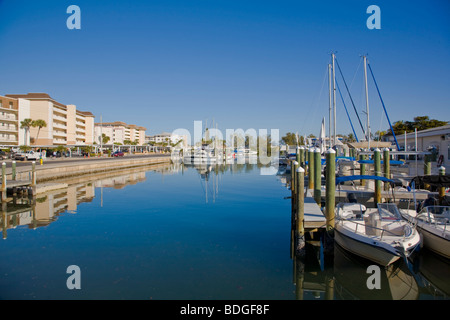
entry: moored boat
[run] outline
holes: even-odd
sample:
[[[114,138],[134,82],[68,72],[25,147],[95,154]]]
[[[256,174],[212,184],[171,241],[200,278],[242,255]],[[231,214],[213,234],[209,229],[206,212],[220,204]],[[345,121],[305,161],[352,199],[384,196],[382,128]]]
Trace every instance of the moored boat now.
[[[450,260],[450,206],[444,206],[434,205],[425,207],[418,213],[414,210],[401,211],[403,217],[407,220],[414,223],[423,238],[423,245],[430,250]]]
[[[335,240],[341,247],[357,255],[372,261],[380,265],[387,266],[401,258],[408,258],[418,245],[422,242],[419,234],[413,225],[402,219],[396,205],[391,203],[379,203],[377,209],[371,210],[358,203],[339,203],[336,210]]]

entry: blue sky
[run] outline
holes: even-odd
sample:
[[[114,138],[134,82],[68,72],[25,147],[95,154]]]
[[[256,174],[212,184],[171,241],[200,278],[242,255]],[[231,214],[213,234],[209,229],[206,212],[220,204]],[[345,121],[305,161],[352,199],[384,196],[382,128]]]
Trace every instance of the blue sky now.
[[[61,103],[77,105],[80,110],[91,111],[99,122],[100,114],[104,121],[121,121],[147,127],[150,134],[182,128],[193,131],[194,120],[215,121],[220,129],[279,129],[282,136],[287,131],[318,135],[322,116],[328,121],[328,85],[326,73],[331,51],[335,51],[361,117],[364,106],[362,55],[367,53],[391,121],[410,120],[421,114],[442,120],[450,120],[448,91],[450,87],[450,5],[449,1],[255,1],[251,0],[115,1],[54,0],[50,1],[0,0],[0,95],[44,91]],[[370,94],[370,121],[373,132],[389,128],[373,83],[369,80]],[[67,8],[71,3],[81,7],[81,30],[70,30],[66,28]],[[366,27],[367,7],[374,4],[381,8],[381,30],[370,30]],[[338,95],[337,100],[337,132],[347,134],[352,131],[343,106]],[[359,125],[348,97],[346,103],[356,130]]]

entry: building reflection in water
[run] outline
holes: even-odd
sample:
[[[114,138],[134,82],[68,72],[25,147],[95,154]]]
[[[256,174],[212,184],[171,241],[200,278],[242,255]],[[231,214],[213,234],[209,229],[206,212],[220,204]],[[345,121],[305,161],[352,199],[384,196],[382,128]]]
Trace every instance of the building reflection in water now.
[[[100,197],[102,197],[103,188],[110,188],[121,189],[128,185],[136,184],[140,182],[145,181],[148,168],[126,170],[121,173],[117,172],[113,175],[109,174],[104,174],[74,178],[62,182],[67,183],[67,187],[60,189],[37,194],[35,197],[24,195],[11,198],[2,204],[1,217],[1,221],[2,235],[3,239],[7,239],[8,229],[13,229],[19,226],[27,226],[31,229],[46,226],[57,220],[61,213],[76,213],[78,205],[86,202],[90,202],[96,197],[96,188],[100,188]],[[153,170],[161,173],[168,172],[172,172],[171,167],[167,165],[163,167],[158,167]]]

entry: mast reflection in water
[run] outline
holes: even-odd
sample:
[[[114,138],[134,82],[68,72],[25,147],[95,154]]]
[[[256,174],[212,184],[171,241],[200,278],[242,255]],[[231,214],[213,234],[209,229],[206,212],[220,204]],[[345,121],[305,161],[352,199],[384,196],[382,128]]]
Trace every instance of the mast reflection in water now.
[[[375,292],[366,288],[367,265],[337,248],[332,262],[328,266],[321,265],[316,250],[311,249],[305,262],[292,259],[290,201],[286,200],[290,193],[286,186],[289,176],[260,175],[259,166],[250,164],[198,165],[187,166],[177,164],[150,169],[138,169],[67,180],[67,188],[39,194],[34,199],[18,198],[15,205],[10,203],[2,209],[1,224],[4,241],[0,242],[0,299],[267,299],[445,299],[449,296],[448,275],[448,264],[432,256],[420,255],[420,260],[410,266],[401,261],[390,269],[383,270],[382,290]],[[71,265],[78,265],[81,271],[81,290],[68,290],[66,268]]]

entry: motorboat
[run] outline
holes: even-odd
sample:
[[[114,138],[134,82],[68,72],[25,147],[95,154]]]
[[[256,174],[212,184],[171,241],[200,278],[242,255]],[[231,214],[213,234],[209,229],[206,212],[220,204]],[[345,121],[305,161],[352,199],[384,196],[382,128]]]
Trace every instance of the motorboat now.
[[[405,210],[401,211],[403,218],[415,224],[423,239],[423,245],[430,250],[450,260],[450,206],[448,202],[448,198],[440,199],[430,194],[429,197],[418,206],[416,210]],[[411,180],[410,186],[415,193],[417,188],[424,188],[426,184],[433,191],[439,188],[446,188],[450,187],[450,176],[446,175],[431,175],[427,176],[417,176]]]
[[[415,224],[423,239],[423,245],[430,250],[450,260],[450,206],[445,206],[433,205],[431,206],[427,206],[423,208],[418,212],[414,210],[401,211],[403,217],[407,220]]]
[[[335,211],[335,241],[343,248],[357,255],[372,261],[383,266],[387,266],[401,258],[408,258],[412,253],[421,243],[420,235],[412,223],[403,219],[396,204],[392,203],[378,203],[376,208],[366,208],[366,206],[358,202],[354,194],[350,193],[348,197],[349,202],[342,202],[337,205]],[[346,177],[337,177],[336,184],[353,179],[360,179],[361,176]],[[386,182],[393,183],[394,181],[383,177],[375,176],[364,176],[368,179],[379,180]]]
[[[372,261],[383,266],[387,266],[401,258],[408,258],[416,248],[420,245],[421,241],[420,235],[413,225],[401,217],[398,207],[392,203],[378,203],[376,209],[367,209],[364,205],[357,203],[339,203],[336,208],[335,241],[343,248],[357,255]]]

